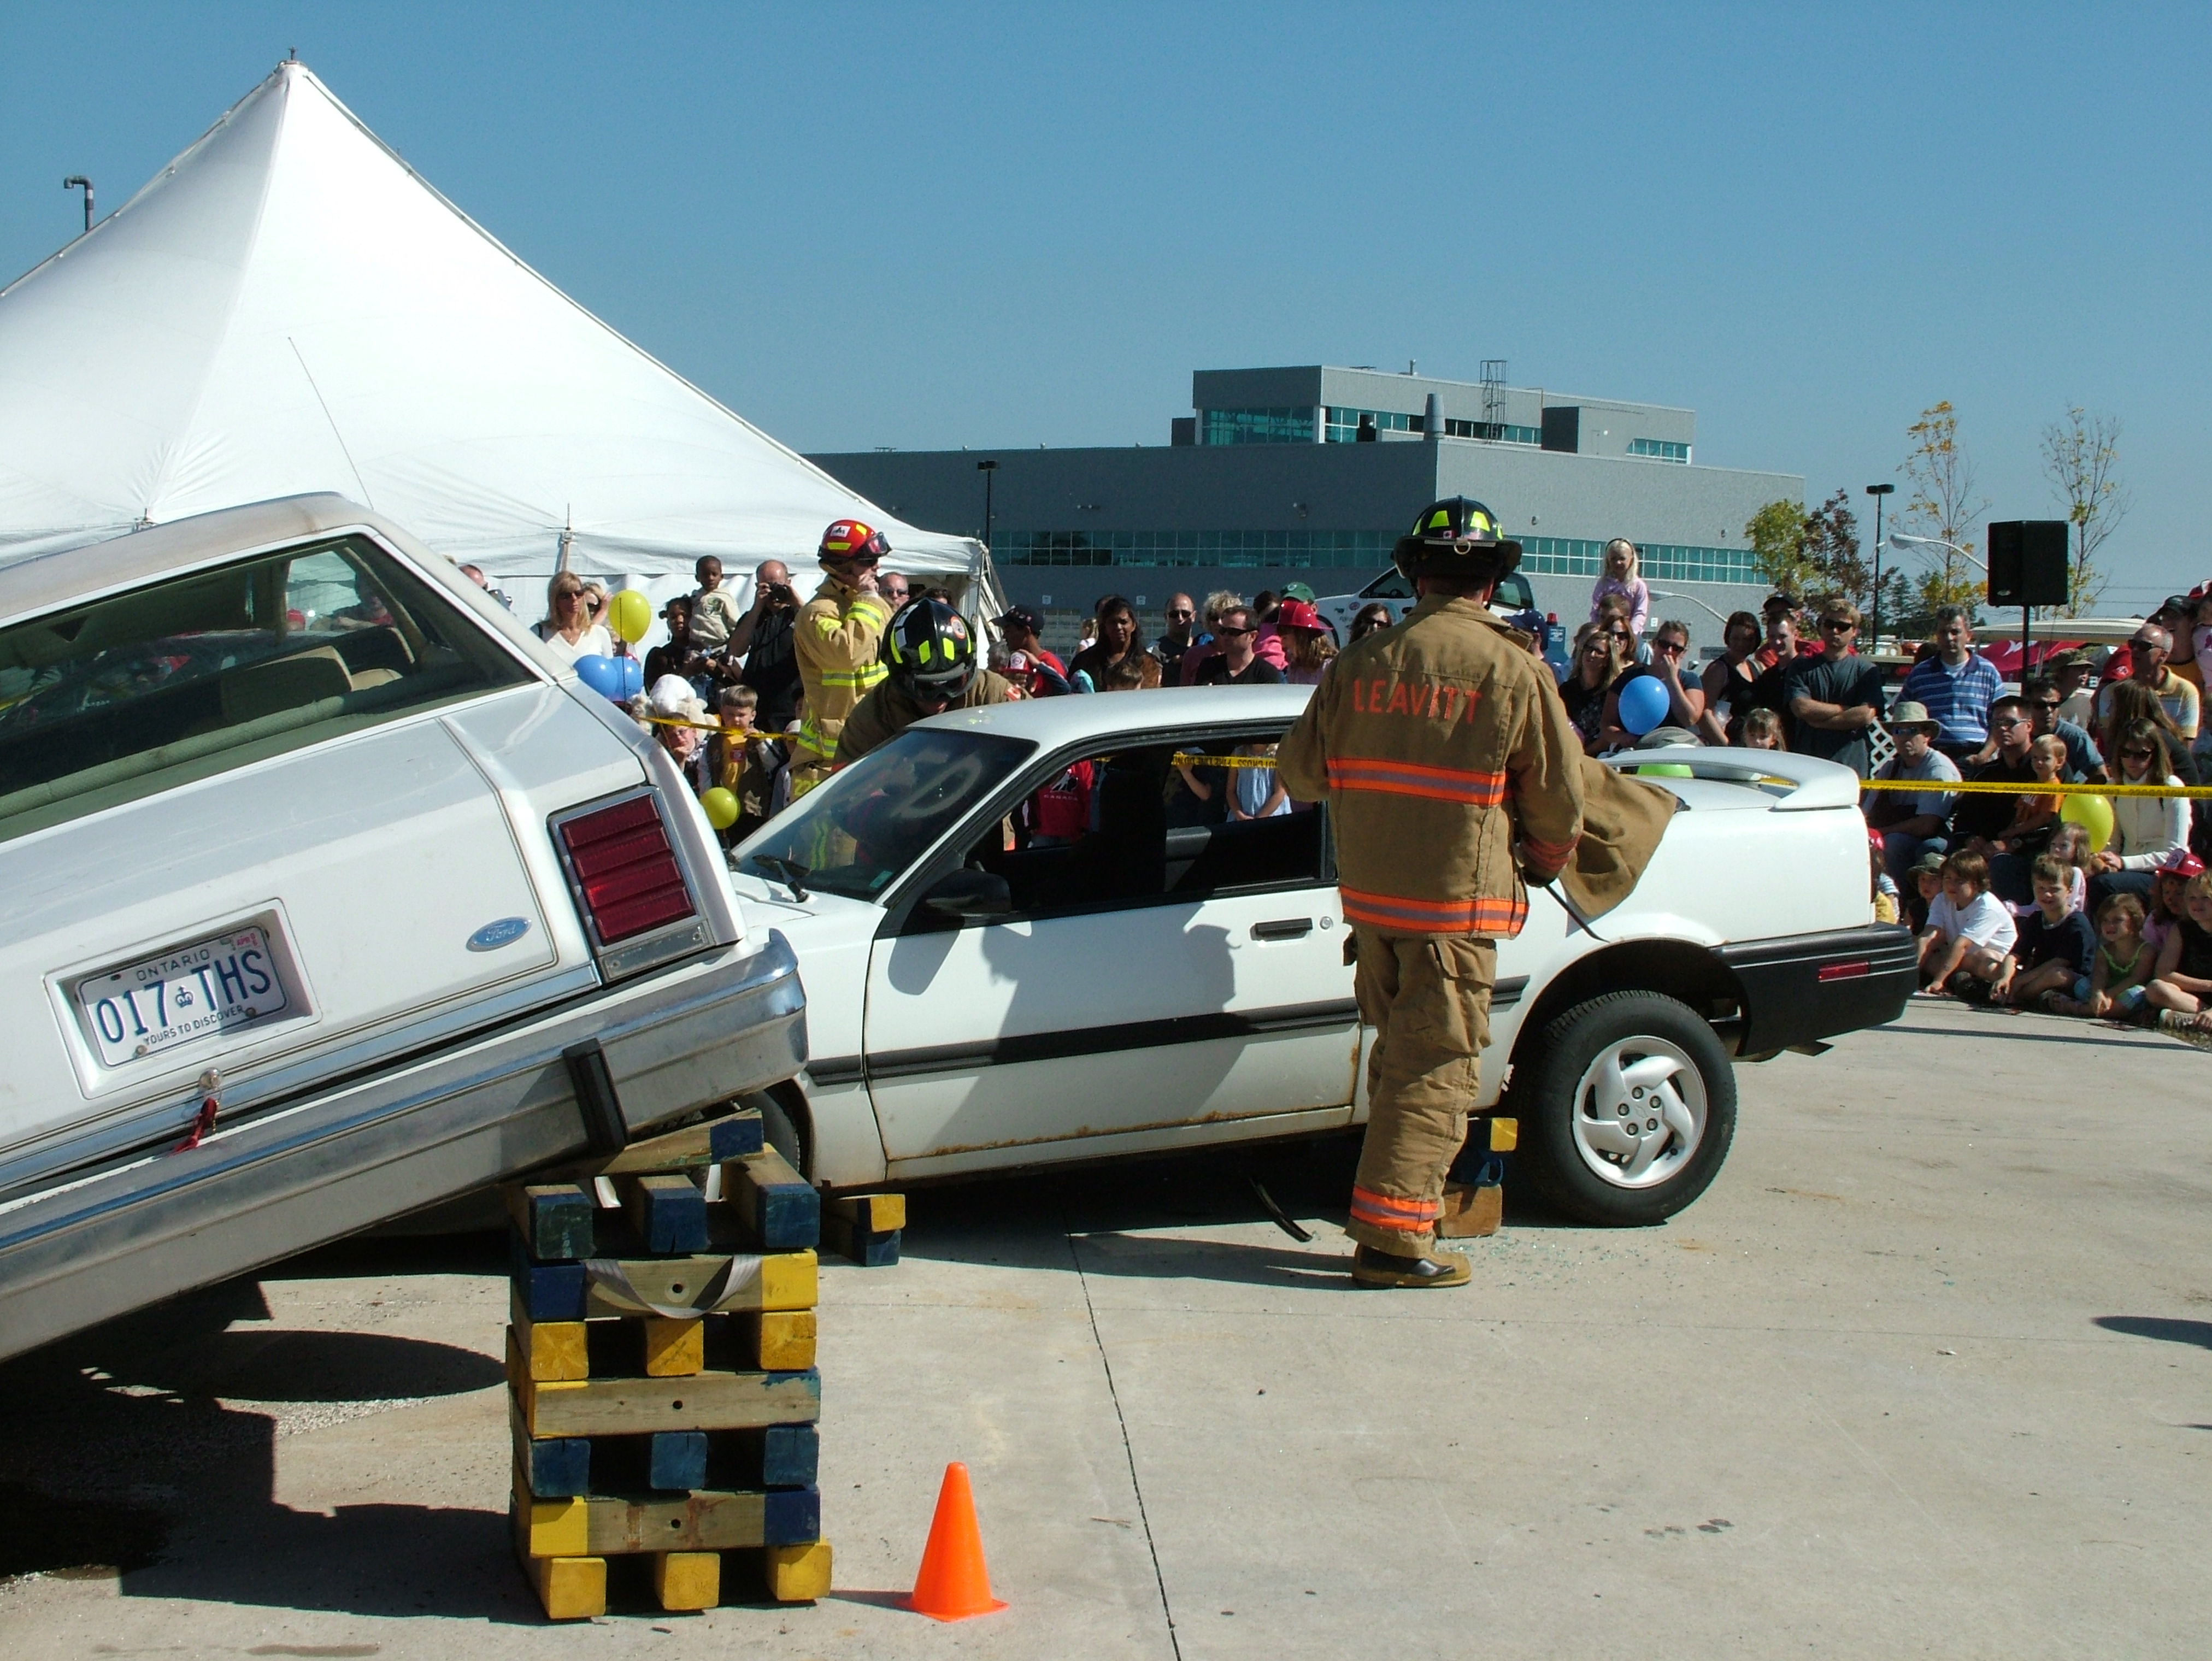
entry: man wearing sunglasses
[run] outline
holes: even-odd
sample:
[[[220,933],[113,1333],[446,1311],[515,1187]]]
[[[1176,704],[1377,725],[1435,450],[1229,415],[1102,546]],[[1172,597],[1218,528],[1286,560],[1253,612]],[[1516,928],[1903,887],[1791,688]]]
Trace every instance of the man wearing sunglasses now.
[[[2066,748],[2066,756],[2060,775],[2064,783],[2082,783],[2107,777],[2106,761],[2090,734],[2060,714],[2063,696],[2056,682],[2040,675],[2030,676],[2022,684],[2020,694],[2031,718],[2032,737],[2057,736]],[[1995,737],[1965,764],[1969,768],[1985,764],[1996,757],[1999,745]]]
[[[2129,679],[2151,689],[2185,741],[2193,747],[2198,730],[2200,702],[2196,687],[2167,667],[2173,639],[2166,629],[2148,621],[2129,640]],[[2110,698],[2100,698],[2100,718],[2110,721]]]
[[[1794,723],[1791,749],[1849,766],[1863,779],[1869,770],[1869,734],[1883,712],[1882,671],[1853,650],[1860,620],[1856,609],[1847,601],[1830,600],[1821,609],[1820,622],[1823,649],[1819,658],[1800,658],[1787,667],[1785,683],[1789,712]]]
[[[1181,684],[1181,666],[1182,657],[1193,644],[1192,632],[1196,607],[1191,596],[1179,592],[1170,597],[1165,606],[1166,629],[1155,643],[1154,652],[1163,665],[1162,684],[1172,687]]]
[[[1222,612],[1215,633],[1220,652],[1206,660],[1198,670],[1195,683],[1201,686],[1281,685],[1285,681],[1283,671],[1256,654],[1257,623],[1253,613],[1247,608],[1237,607]]]

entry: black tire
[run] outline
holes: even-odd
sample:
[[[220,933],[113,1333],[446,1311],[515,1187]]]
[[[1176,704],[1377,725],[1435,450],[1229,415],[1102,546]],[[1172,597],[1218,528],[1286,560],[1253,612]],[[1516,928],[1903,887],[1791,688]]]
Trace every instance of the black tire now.
[[[763,1141],[805,1178],[812,1180],[811,1145],[803,1110],[794,1112],[776,1091],[761,1091],[748,1094],[740,1100],[744,1106],[757,1107],[762,1114]]]
[[[1709,1186],[1726,1159],[1735,1125],[1737,1100],[1732,1060],[1708,1024],[1685,1003],[1657,993],[1625,991],[1594,998],[1559,1014],[1537,1035],[1534,1051],[1517,1064],[1506,1110],[1519,1119],[1518,1166],[1546,1200],[1579,1222],[1602,1227],[1646,1227],[1658,1224],[1693,1203]],[[1577,1088],[1603,1052],[1622,1045],[1624,1058],[1635,1057],[1632,1040],[1650,1038],[1672,1046],[1694,1067],[1705,1099],[1705,1122],[1693,1148],[1673,1174],[1646,1186],[1627,1187],[1597,1173],[1577,1135],[1575,1116],[1595,1106],[1576,1101]],[[1678,1137],[1670,1137],[1659,1157],[1670,1156]]]

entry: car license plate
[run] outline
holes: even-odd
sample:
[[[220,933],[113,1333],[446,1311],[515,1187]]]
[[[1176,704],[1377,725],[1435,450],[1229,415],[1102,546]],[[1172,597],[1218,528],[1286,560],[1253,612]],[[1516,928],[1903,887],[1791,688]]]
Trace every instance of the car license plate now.
[[[286,1011],[290,1003],[263,927],[248,926],[85,979],[76,989],[85,1027],[94,1039],[103,1064],[113,1066],[252,1026]]]

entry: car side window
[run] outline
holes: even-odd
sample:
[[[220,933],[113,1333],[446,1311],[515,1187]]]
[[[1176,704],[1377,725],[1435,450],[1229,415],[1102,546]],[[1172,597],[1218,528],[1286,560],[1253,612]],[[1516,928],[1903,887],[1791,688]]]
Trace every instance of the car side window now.
[[[529,670],[434,590],[366,538],[350,537],[176,577],[0,629],[0,839],[6,839],[463,696],[529,681]]]
[[[1193,901],[1224,894],[1332,882],[1325,811],[1291,799],[1271,763],[1277,736],[1225,733],[1055,759],[1019,805],[969,848],[966,864],[1006,878],[1016,916],[1035,918]],[[915,927],[939,926],[924,911],[916,911]]]

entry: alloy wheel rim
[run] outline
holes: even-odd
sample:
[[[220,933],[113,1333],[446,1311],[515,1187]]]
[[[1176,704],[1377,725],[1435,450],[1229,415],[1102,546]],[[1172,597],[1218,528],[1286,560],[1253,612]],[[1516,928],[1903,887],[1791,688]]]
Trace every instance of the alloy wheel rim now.
[[[1640,1035],[1618,1040],[1601,1050],[1585,1070],[1575,1090],[1571,1118],[1576,1151],[1591,1173],[1612,1187],[1644,1191],[1662,1185],[1678,1175],[1701,1144],[1708,1118],[1708,1102],[1702,1074],[1687,1053],[1665,1040]]]

